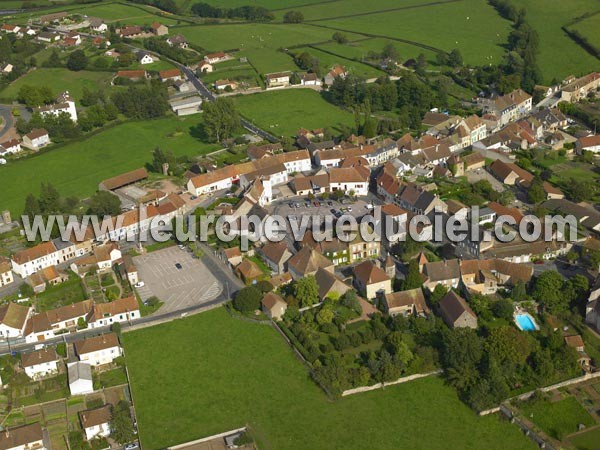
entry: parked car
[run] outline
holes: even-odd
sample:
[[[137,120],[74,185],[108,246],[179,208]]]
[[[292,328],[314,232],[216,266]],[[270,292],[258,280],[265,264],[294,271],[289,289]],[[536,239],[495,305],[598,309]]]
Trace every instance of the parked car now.
[[[319,207],[320,205],[321,204],[317,201],[314,201],[313,204],[315,207]]]
[[[305,202],[305,207],[308,208],[311,206],[310,202]]]
[[[136,288],[140,288],[145,286],[145,282],[144,281],[140,281],[134,285]]]
[[[175,266],[177,269],[181,270],[183,268],[181,264],[180,263],[176,263]]]
[[[294,208],[295,207],[293,203],[291,202],[288,203],[289,208]]]
[[[348,206],[347,210],[348,212],[352,212],[352,207],[350,206]]]
[[[333,215],[337,215],[335,214],[337,213],[335,209],[331,208],[333,209],[330,209],[330,211]]]
[[[299,203],[295,203],[295,207],[298,208],[302,207],[301,206]]]
[[[194,195],[193,195],[189,198],[192,200],[196,200],[198,197]]]
[[[333,202],[332,201],[328,201],[327,204],[329,206],[333,206]]]
[[[139,445],[136,443],[128,443],[130,444],[126,444],[124,447],[125,450],[135,450],[139,449]]]

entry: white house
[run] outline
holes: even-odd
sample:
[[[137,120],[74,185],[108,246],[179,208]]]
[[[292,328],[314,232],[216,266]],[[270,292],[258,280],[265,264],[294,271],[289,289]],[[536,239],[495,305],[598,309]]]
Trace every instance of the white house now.
[[[82,427],[85,431],[86,439],[89,441],[95,438],[106,437],[110,436],[111,406],[109,405],[104,405],[104,406],[90,410],[81,411],[79,414]]]
[[[43,242],[35,246],[16,253],[11,257],[12,268],[14,272],[24,278],[40,270],[60,263],[59,251],[51,240],[47,242]]]
[[[86,300],[78,302],[31,316],[27,322],[24,333],[26,343],[42,342],[53,337],[67,330],[72,330],[76,329],[83,319],[84,322],[92,310],[93,304],[93,300]]]
[[[88,21],[90,24],[90,29],[98,33],[104,33],[108,30],[108,26],[104,21],[103,19],[99,18],[89,18]]]
[[[75,351],[80,361],[90,364],[92,366],[97,366],[111,363],[116,358],[122,355],[122,350],[119,343],[117,335],[113,333],[93,337],[74,343]]]
[[[363,166],[358,167],[338,168],[333,168],[329,169],[330,181],[329,187],[331,191],[341,190],[347,193],[353,191],[356,196],[365,196],[368,194],[369,186],[369,169]]]
[[[0,155],[9,154],[7,153],[14,154],[19,152],[22,150],[20,141],[17,139],[11,139],[11,140],[0,143]]]
[[[35,150],[44,147],[50,143],[50,138],[47,130],[43,129],[34,129],[29,133],[23,136],[23,140],[22,144],[26,147]]]
[[[8,285],[14,281],[13,273],[12,273],[10,261],[6,258],[0,256],[0,287]]]
[[[35,422],[30,424],[12,428],[8,428],[0,433],[0,448],[4,450],[46,450],[47,448],[44,443],[43,431],[39,422]]]
[[[70,117],[73,122],[77,122],[77,113],[74,101],[67,90],[57,97],[55,104],[40,107],[36,110],[44,117],[48,115],[53,115],[57,116],[62,113],[67,113]]]
[[[268,88],[281,87],[289,86],[290,80],[291,72],[280,72],[278,73],[272,73],[266,74],[266,83]]]
[[[58,367],[59,357],[54,348],[46,348],[21,355],[21,364],[28,377],[35,380],[50,375],[58,373]]]
[[[8,74],[12,72],[14,67],[13,65],[9,63],[5,63],[0,66],[0,71],[4,74]]]
[[[145,52],[139,52],[135,55],[139,63],[143,65],[150,64],[152,64],[154,61],[152,57],[149,53]]]
[[[589,151],[595,153],[600,153],[600,135],[593,135],[580,138],[576,141],[576,151],[580,154],[584,151]]]
[[[82,362],[75,362],[67,364],[69,386],[70,392],[72,396],[77,395],[81,395],[91,393],[94,391],[91,367],[89,364]]]
[[[132,296],[130,297],[122,298],[109,303],[104,303],[94,304],[92,311],[88,317],[87,321],[90,328],[95,328],[109,326],[115,323],[119,323],[126,322],[140,318],[141,316],[138,303],[136,298]]]
[[[0,338],[11,338],[23,336],[24,331],[31,311],[31,307],[23,306],[13,302],[10,302],[0,307]]]
[[[206,55],[204,58],[205,61],[211,64],[215,64],[221,62],[227,61],[227,60],[231,59],[231,56],[223,52],[217,52],[215,53],[211,53]]]
[[[202,73],[212,73],[214,70],[214,66],[208,62],[207,61],[203,61],[198,64],[198,71]]]

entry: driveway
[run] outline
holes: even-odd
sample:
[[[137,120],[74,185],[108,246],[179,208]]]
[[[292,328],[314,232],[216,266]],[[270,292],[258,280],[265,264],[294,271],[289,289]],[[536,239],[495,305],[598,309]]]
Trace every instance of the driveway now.
[[[187,250],[182,250],[174,246],[133,258],[137,268],[140,280],[145,283],[144,287],[136,289],[143,301],[154,295],[164,303],[159,310],[160,314],[175,311],[188,307],[200,305],[214,300],[223,290],[223,286],[200,259],[193,258]],[[176,268],[176,264],[180,265],[181,269]]]

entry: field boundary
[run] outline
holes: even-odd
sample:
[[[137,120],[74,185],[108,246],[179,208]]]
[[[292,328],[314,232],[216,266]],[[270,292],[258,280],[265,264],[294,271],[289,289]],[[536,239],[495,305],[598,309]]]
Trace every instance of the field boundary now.
[[[461,2],[463,0],[446,0],[444,1],[438,1],[420,4],[411,5],[399,7],[373,11],[368,11],[361,13],[330,17],[315,19],[304,20],[302,23],[306,23],[310,24],[314,22],[333,20],[352,18],[366,16],[370,15],[381,14],[405,10],[417,9],[453,3]]]
[[[405,376],[393,381],[389,382],[383,382],[368,386],[364,386],[350,389],[343,391],[341,395],[343,397],[360,393],[362,393],[384,388],[388,386],[391,386],[404,383],[423,378],[443,373],[443,370],[439,369],[428,373],[418,374],[414,374]]]

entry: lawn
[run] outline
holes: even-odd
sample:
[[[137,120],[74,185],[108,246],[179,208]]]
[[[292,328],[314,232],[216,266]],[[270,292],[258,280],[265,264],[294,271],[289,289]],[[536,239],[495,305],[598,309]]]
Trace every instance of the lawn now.
[[[97,90],[103,87],[105,88],[109,86],[114,73],[110,72],[83,71],[75,72],[61,68],[45,68],[34,70],[21,77],[0,92],[0,98],[11,100],[16,100],[18,95],[19,90],[23,85],[40,86],[48,86],[56,96],[67,89],[78,103],[81,99],[84,86],[92,90]]]
[[[333,19],[326,19],[312,24],[343,30],[368,33],[377,37],[402,39],[423,44],[447,51],[458,47],[466,63],[479,65],[499,62],[504,54],[503,46],[510,30],[510,22],[503,20],[485,0],[464,0],[457,2],[436,4],[425,7],[361,16]]]
[[[219,148],[218,145],[204,143],[195,137],[195,131],[202,117],[197,115],[181,119],[171,116],[161,119],[124,123],[94,135],[85,140],[45,151],[32,157],[21,159],[0,167],[0,178],[4,181],[3,195],[0,199],[0,210],[9,209],[15,216],[21,213],[26,195],[30,192],[38,195],[41,182],[51,182],[63,196],[73,195],[84,198],[94,193],[100,181],[124,172],[138,168],[151,161],[153,149],[157,147],[173,152],[176,156],[183,155],[193,156],[206,154]]]
[[[545,432],[556,439],[561,440],[569,434],[576,432],[578,429],[578,424],[583,424],[588,427],[596,423],[591,416],[579,403],[575,397],[569,397],[562,400],[552,403],[546,400],[539,400],[527,402],[520,406],[523,416],[538,426]]]
[[[234,97],[240,111],[244,116],[275,136],[293,136],[300,127],[311,129],[328,126],[334,128],[339,128],[339,124],[350,125],[354,124],[354,116],[349,112],[341,109],[327,102],[316,92],[310,89],[290,89],[292,90],[276,91]]]
[[[600,440],[600,428],[597,428],[572,437],[568,440],[575,446],[577,450],[597,450]]]
[[[600,28],[600,14],[596,14],[592,16],[587,18],[586,18],[570,27],[571,30],[575,30],[588,39],[590,43],[596,47],[596,48],[600,48],[600,33],[597,32]]]
[[[38,312],[46,311],[49,310],[79,302],[85,300],[87,297],[80,278],[71,272],[69,279],[63,283],[49,287],[42,293],[36,296],[36,308]]]
[[[540,51],[538,57],[538,63],[543,73],[546,82],[550,82],[554,77],[561,79],[571,74],[581,75],[598,69],[598,60],[589,54],[566,35],[560,28],[585,13],[598,10],[598,3],[594,0],[571,0],[566,2],[539,0],[515,0],[515,4],[526,8],[528,20],[537,31],[540,39]],[[590,36],[593,42],[595,37]],[[596,37],[598,32],[594,30]]]
[[[271,327],[232,319],[222,307],[205,313],[154,327],[124,334],[123,338],[142,445],[151,450],[218,433],[248,424],[255,430],[263,448],[292,450],[297,449],[366,448],[389,449],[407,448],[416,449],[532,449],[536,447],[514,427],[492,415],[481,419],[459,401],[454,391],[435,377],[330,402],[325,395],[310,379],[306,370],[281,338]]]

